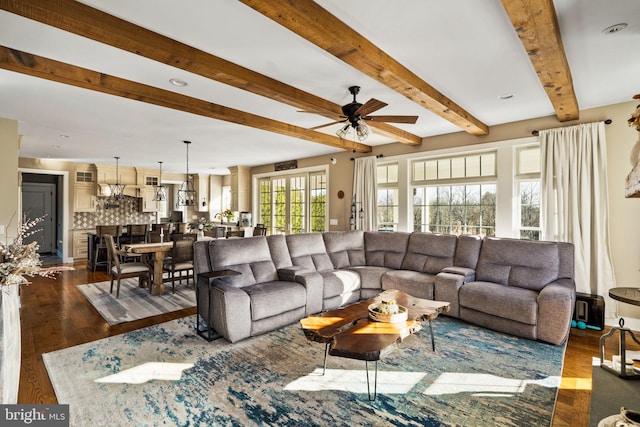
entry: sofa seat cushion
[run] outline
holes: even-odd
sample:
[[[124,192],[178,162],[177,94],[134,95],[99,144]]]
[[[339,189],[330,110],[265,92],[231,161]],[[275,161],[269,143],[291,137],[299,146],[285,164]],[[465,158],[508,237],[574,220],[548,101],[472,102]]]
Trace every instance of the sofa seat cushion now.
[[[538,309],[537,300],[538,292],[527,289],[487,282],[481,282],[477,281],[464,284],[460,289],[459,294],[459,305],[476,311],[503,318],[531,325],[536,325],[538,317]]]
[[[392,289],[396,289],[418,298],[434,300],[434,289],[435,275],[408,270],[397,270],[395,271],[388,271],[381,276],[382,290]]]
[[[348,269],[356,272],[360,275],[360,283],[361,289],[374,289],[381,290],[381,278],[383,274],[389,271],[393,271],[393,269],[385,267],[369,266],[360,266],[348,268]]]
[[[360,287],[360,276],[355,271],[343,269],[326,272],[319,272],[323,279],[323,287],[324,291],[323,295],[323,299],[329,298],[358,290]]]
[[[271,282],[267,282],[245,287],[242,289],[250,296],[251,314],[252,321],[258,320],[273,316],[302,307],[306,306],[306,292],[304,287],[300,284],[294,282],[275,281]]]

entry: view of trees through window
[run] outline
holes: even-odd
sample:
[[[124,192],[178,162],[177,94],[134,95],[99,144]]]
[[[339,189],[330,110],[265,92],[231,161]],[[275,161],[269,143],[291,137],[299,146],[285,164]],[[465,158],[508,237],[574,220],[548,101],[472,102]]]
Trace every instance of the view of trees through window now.
[[[540,223],[540,183],[537,179],[536,181],[522,181],[519,183],[520,193],[520,239],[540,240],[541,236]]]
[[[486,236],[495,236],[496,204],[496,184],[479,184],[477,185],[428,186],[414,188],[413,209],[413,215],[414,231],[427,231],[452,234],[476,234]]]

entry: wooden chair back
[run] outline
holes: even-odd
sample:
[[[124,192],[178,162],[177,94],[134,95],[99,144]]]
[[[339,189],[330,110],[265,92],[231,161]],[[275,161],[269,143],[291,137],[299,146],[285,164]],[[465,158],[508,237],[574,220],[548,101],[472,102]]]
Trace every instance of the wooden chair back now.
[[[253,236],[266,236],[267,232],[267,230],[264,224],[256,224],[256,225],[253,231]]]
[[[173,243],[172,256],[171,260],[173,265],[180,263],[186,262],[193,261],[194,256],[193,245],[195,240],[189,239],[182,239],[180,240],[174,240]]]
[[[119,255],[117,250],[115,244],[113,236],[109,234],[105,234],[104,237],[107,249],[108,265],[109,272],[111,273],[111,265],[115,266],[117,271],[119,272],[121,271]]]

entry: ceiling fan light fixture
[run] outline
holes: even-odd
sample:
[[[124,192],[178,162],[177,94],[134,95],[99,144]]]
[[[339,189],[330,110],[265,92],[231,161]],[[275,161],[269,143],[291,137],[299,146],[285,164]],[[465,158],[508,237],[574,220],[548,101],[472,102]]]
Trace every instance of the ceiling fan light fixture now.
[[[339,129],[336,133],[336,135],[342,139],[347,135],[350,127],[350,124],[347,124]]]
[[[369,136],[370,132],[370,130],[368,126],[364,122],[360,121],[356,126],[355,129],[356,135],[359,141],[363,141]]]

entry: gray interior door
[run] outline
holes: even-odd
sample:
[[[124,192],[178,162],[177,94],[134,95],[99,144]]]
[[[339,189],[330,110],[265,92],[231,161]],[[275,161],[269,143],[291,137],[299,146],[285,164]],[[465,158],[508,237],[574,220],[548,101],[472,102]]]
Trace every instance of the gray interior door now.
[[[35,227],[42,230],[25,239],[25,244],[35,240],[39,245],[39,253],[56,253],[56,217],[55,203],[56,197],[56,185],[49,183],[35,183],[23,182],[22,191],[22,218],[34,219],[40,217],[45,216],[44,220]]]

